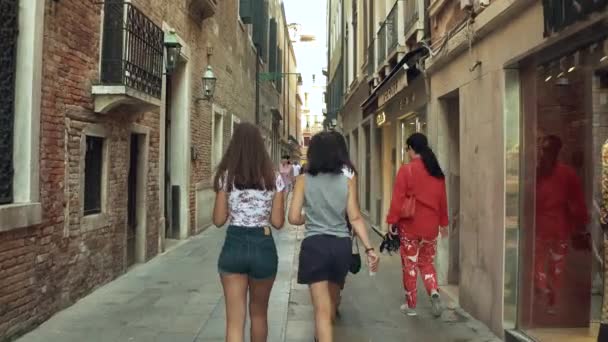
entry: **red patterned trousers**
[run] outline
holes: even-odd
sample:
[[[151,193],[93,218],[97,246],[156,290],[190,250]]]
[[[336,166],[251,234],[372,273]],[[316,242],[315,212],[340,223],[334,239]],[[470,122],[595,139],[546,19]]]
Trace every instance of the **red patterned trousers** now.
[[[555,291],[561,287],[563,279],[563,275],[566,262],[566,258],[568,253],[568,241],[557,239],[545,239],[537,238],[535,242],[534,279],[536,289],[542,293],[550,294],[549,304],[553,305],[555,300]]]
[[[437,240],[426,240],[414,234],[408,234],[401,231],[400,236],[401,247],[400,251],[402,263],[403,277],[403,283],[406,294],[406,300],[409,308],[415,308],[417,303],[417,278],[418,272],[420,272],[426,289],[429,294],[434,290],[438,289],[436,270],[433,263],[436,252]]]

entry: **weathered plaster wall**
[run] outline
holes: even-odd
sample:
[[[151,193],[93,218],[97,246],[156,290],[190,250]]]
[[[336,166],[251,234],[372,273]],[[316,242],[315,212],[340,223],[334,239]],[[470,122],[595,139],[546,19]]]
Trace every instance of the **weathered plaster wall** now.
[[[430,73],[432,95],[429,113],[429,134],[432,144],[437,147],[439,160],[443,165],[447,164],[449,145],[453,143],[448,139],[447,117],[442,109],[440,98],[455,90],[460,90],[460,151],[461,163],[460,260],[461,266],[460,289],[460,303],[463,308],[488,325],[496,334],[503,335],[503,323],[504,228],[504,186],[505,166],[503,101],[505,85],[505,68],[508,62],[526,53],[543,42],[542,9],[540,2],[535,2],[524,11],[512,16],[501,28],[476,43],[471,51],[449,58],[449,63]],[[497,18],[504,14],[500,9],[510,6],[509,1],[496,1],[477,18],[478,23],[489,22],[488,17]],[[482,61],[481,65],[473,71],[468,71],[478,61]]]

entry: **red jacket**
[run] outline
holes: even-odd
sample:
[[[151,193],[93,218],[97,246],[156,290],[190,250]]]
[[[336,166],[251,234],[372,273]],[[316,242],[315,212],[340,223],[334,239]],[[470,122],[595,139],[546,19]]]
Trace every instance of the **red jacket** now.
[[[589,215],[583,192],[583,188],[574,168],[560,162],[559,161],[555,167],[549,175],[541,176],[537,177],[536,194],[536,237],[540,238],[549,239],[567,240],[571,234],[584,229],[589,222]]]
[[[402,166],[399,171],[395,182],[391,204],[387,219],[388,225],[397,224],[408,233],[414,234],[426,239],[435,239],[438,235],[438,228],[448,226],[448,220],[445,179],[439,179],[430,175],[426,169],[421,159],[415,159],[408,164]],[[416,205],[414,217],[412,219],[404,220],[400,218],[400,212],[410,183],[416,198]]]

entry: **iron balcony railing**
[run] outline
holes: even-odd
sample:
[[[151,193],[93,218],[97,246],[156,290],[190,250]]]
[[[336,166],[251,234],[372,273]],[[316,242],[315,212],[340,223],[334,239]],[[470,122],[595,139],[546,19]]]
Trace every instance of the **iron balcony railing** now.
[[[378,65],[382,64],[385,60],[387,55],[386,47],[387,49],[387,33],[386,20],[381,26],[379,32],[378,30],[377,39],[377,55]]]
[[[419,11],[418,4],[419,0],[407,0],[403,3],[405,4],[404,19],[404,33],[408,33],[414,25],[415,25],[419,18]]]
[[[389,13],[386,20],[387,48],[387,55],[390,55],[397,48],[398,44],[398,9],[399,1],[396,1],[393,7]]]
[[[123,85],[160,99],[161,97],[163,66],[163,43],[164,35],[162,29],[155,24],[132,4],[119,1],[106,0],[104,4],[104,21],[102,45],[101,68],[100,82],[104,85]]]
[[[368,64],[367,65],[367,74],[370,76],[374,75],[377,66],[375,58],[376,53],[375,48],[375,39],[374,41],[373,39],[368,48],[367,53]]]

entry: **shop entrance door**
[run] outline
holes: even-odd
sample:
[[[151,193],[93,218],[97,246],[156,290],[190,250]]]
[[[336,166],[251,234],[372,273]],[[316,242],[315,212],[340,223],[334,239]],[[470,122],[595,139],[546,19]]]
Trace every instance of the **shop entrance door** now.
[[[448,284],[457,290],[460,280],[460,196],[460,121],[459,98],[457,94],[453,97],[445,100],[448,116],[448,139],[449,143],[448,164],[445,168],[447,171],[449,213],[450,224],[449,235],[449,253],[448,276]]]

